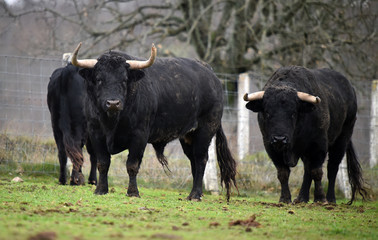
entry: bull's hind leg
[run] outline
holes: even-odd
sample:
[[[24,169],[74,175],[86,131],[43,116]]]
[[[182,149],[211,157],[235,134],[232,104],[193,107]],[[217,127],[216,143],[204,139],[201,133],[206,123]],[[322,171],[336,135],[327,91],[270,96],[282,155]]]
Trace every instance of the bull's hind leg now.
[[[71,159],[72,163],[73,161],[73,166],[70,181],[70,185],[83,185],[85,184],[85,180],[84,176],[82,172],[82,165],[81,163],[80,166],[76,166],[80,164],[77,164],[77,162],[81,162],[83,163],[84,161],[81,147],[77,147],[78,155],[79,156],[75,156],[77,160],[75,160]],[[78,161],[77,159],[81,159],[79,160]]]
[[[67,157],[65,149],[63,143],[57,143],[58,149],[58,155],[60,166],[60,171],[59,182],[60,184],[64,185],[66,184],[67,176],[66,166],[67,164]]]
[[[314,181],[315,186],[314,193],[314,202],[326,202],[326,196],[325,196],[321,181],[322,179],[323,173],[322,166],[320,166],[320,167],[312,169],[311,172],[311,176]]]
[[[184,139],[180,139],[181,144],[185,154],[190,159],[191,163],[193,179],[193,186],[191,191],[187,199],[190,200],[200,200],[203,194],[202,190],[203,178],[206,165],[208,158],[208,150],[212,137],[216,133],[211,134],[208,129],[202,128],[203,129],[198,129],[194,132],[189,135],[187,135]]]
[[[305,160],[303,161],[304,165],[304,172],[302,184],[298,197],[294,200],[294,203],[300,203],[305,202],[306,204],[309,200],[309,194],[312,181],[308,161]]]
[[[326,197],[328,202],[336,203],[335,191],[335,187],[336,177],[338,172],[339,166],[345,154],[346,150],[347,143],[345,139],[338,139],[333,146],[329,148],[329,158],[327,168],[328,186],[327,195]]]
[[[55,128],[57,127],[53,126],[54,137],[58,150],[58,156],[60,167],[59,184],[64,185],[66,184],[67,176],[66,168],[67,162],[67,157],[65,147],[63,143],[63,136],[61,131]]]
[[[91,143],[89,139],[88,139],[86,143],[86,147],[88,152],[90,156],[91,167],[90,174],[88,178],[88,183],[94,185],[98,184],[97,183],[97,159]]]
[[[336,177],[338,172],[339,166],[346,152],[347,146],[351,139],[356,118],[354,116],[351,120],[347,120],[344,124],[343,129],[340,135],[336,140],[333,145],[329,147],[329,154],[328,152],[329,158],[327,168],[328,182],[327,201],[329,202],[336,203],[335,190],[335,185]]]

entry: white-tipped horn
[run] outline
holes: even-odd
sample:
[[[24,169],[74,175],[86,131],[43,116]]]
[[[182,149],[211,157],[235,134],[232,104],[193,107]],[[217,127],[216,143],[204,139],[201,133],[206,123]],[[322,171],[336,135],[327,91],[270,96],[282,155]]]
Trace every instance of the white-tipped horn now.
[[[250,94],[246,93],[243,98],[246,101],[250,101],[262,99],[265,92],[266,91],[257,91],[259,92],[249,93]]]
[[[154,62],[157,54],[157,50],[153,42],[151,49],[151,55],[149,59],[145,61],[131,60],[126,60],[126,64],[127,62],[130,66],[130,69],[141,69],[150,67]]]
[[[303,101],[309,102],[310,103],[317,104],[321,102],[321,100],[318,96],[314,96],[307,93],[301,92],[297,92],[297,94],[298,98],[299,98]]]
[[[82,44],[82,42],[80,42],[72,54],[71,63],[76,66],[78,67],[87,68],[93,68],[97,62],[97,59],[88,59],[78,60],[77,58],[78,52]]]

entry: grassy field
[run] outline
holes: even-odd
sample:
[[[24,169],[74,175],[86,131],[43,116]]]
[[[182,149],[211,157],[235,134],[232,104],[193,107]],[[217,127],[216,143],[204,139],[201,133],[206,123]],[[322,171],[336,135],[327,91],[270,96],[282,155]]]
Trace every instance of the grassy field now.
[[[58,185],[56,176],[22,176],[24,182],[17,183],[9,181],[15,176],[3,174],[0,178],[0,239],[31,239],[35,240],[50,239],[73,239],[77,240],[90,239],[229,239],[378,239],[378,202],[357,202],[351,206],[345,204],[348,200],[339,200],[337,205],[307,204],[293,205],[277,204],[278,194],[268,194],[259,192],[246,194],[242,197],[233,195],[229,204],[225,200],[224,193],[219,196],[205,194],[201,202],[192,202],[185,199],[189,191],[188,189],[176,190],[166,190],[147,188],[140,188],[141,198],[132,198],[126,197],[125,185],[111,184],[110,193],[103,196],[93,195],[94,186],[87,185],[76,187]]]

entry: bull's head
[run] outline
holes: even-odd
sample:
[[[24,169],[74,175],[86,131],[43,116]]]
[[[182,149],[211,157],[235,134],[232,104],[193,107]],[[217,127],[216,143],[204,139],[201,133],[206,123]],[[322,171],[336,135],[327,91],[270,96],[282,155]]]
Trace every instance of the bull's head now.
[[[260,128],[263,135],[265,146],[269,146],[276,152],[284,155],[284,161],[288,166],[292,167],[297,164],[298,158],[287,154],[290,152],[293,142],[293,137],[297,127],[297,122],[299,119],[299,115],[311,112],[316,104],[320,103],[320,98],[302,92],[298,92],[292,88],[286,87],[270,87],[263,91],[243,95],[245,101],[248,101],[246,108],[259,113],[258,115]]]
[[[133,60],[126,60],[123,54],[111,52],[104,54],[97,59],[88,59],[78,60],[77,57],[81,44],[81,42],[73,52],[71,61],[73,65],[83,68],[79,73],[85,79],[88,93],[99,109],[106,113],[108,117],[113,118],[117,116],[121,110],[123,110],[130,84],[140,79],[144,76],[144,72],[139,70],[149,67],[154,63],[156,56],[156,48],[152,43],[151,54],[149,59],[145,61]]]

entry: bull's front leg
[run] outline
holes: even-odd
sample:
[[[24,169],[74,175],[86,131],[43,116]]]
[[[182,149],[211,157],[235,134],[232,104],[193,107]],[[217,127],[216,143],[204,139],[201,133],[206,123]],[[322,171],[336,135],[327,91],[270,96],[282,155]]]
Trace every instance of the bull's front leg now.
[[[97,163],[97,167],[99,172],[99,180],[94,194],[103,195],[108,193],[108,173],[110,165],[110,155],[109,153],[107,154],[101,154],[98,159]]]
[[[186,198],[189,200],[201,200],[203,193],[202,187],[203,183],[203,178],[206,166],[208,159],[208,154],[206,153],[201,156],[197,156],[195,160],[194,169],[191,171],[194,172],[193,177],[193,186],[191,191],[188,197]],[[192,163],[192,168],[193,168],[193,164]]]
[[[98,134],[98,135],[91,136],[90,139],[91,140],[93,153],[97,160],[97,166],[99,173],[99,177],[95,192],[95,194],[101,195],[109,193],[108,192],[108,173],[110,165],[111,157],[109,152],[108,151],[105,137]]]
[[[279,202],[287,203],[291,203],[291,195],[288,183],[290,174],[290,169],[287,167],[283,166],[281,167],[277,167],[277,176],[280,182],[281,186],[281,194]]]
[[[140,139],[139,138],[139,142],[136,137],[135,140],[132,145],[129,149],[129,153],[128,158],[126,164],[127,171],[129,176],[129,185],[127,191],[127,196],[132,197],[140,197],[137,185],[137,176],[142,160],[144,152],[147,142]]]

